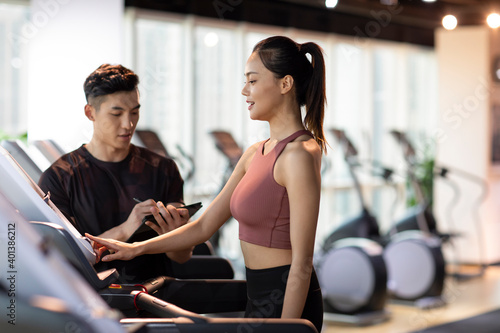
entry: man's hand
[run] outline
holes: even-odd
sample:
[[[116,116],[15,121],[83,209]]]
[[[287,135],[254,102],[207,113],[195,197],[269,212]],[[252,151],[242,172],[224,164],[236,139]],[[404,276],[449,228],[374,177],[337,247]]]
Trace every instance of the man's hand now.
[[[129,231],[129,236],[141,225],[142,221],[146,215],[150,215],[151,213],[150,211],[152,207],[156,207],[156,203],[153,199],[150,199],[137,203],[132,210],[127,220],[123,224],[125,228]]]
[[[174,206],[169,204],[165,207],[163,203],[160,201],[156,203],[156,206],[150,208],[150,214],[153,214],[157,224],[153,222],[147,221],[146,224],[160,235],[171,231],[179,227],[184,225],[188,222],[189,218],[189,214],[187,209],[181,208],[177,208]]]
[[[169,204],[165,207],[162,202],[158,202],[155,207],[151,208],[151,212],[159,225],[149,221],[145,223],[160,235],[171,231],[186,224],[189,219],[189,213],[187,209],[183,208],[177,208],[174,206]],[[167,252],[166,255],[171,259],[179,263],[183,263],[190,259],[192,255],[193,246],[191,248],[187,250]]]
[[[156,203],[153,199],[149,199],[144,201],[137,203],[133,208],[126,221],[119,225],[106,231],[98,236],[104,238],[108,238],[115,239],[121,241],[126,241],[137,229],[142,223],[142,221],[146,215],[151,215],[150,209],[156,207]]]

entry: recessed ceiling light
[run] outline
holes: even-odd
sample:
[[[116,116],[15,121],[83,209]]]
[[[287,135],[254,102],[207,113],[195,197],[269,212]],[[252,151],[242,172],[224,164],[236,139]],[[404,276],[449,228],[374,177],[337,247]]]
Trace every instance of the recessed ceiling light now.
[[[491,13],[487,18],[487,22],[490,27],[495,29],[499,27],[500,27],[500,15],[496,13]]]
[[[337,3],[338,5],[338,0],[325,0],[325,6],[328,8],[332,8],[336,7]]]
[[[452,15],[447,15],[443,18],[442,23],[443,27],[448,30],[452,30],[456,28],[458,22],[456,17]]]

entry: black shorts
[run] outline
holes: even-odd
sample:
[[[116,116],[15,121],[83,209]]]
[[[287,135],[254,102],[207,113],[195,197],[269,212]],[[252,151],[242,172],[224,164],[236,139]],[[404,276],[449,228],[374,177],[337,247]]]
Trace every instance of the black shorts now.
[[[284,298],[290,265],[257,270],[246,268],[247,288],[248,300],[245,315],[248,318],[281,318]],[[323,320],[323,303],[320,286],[314,269],[313,268],[310,281],[308,294],[301,318],[311,321],[318,331],[321,332]]]

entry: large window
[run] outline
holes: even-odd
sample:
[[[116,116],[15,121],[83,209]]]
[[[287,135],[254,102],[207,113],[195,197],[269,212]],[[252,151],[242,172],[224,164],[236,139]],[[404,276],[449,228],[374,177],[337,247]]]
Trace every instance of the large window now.
[[[216,148],[213,138],[208,134],[214,130],[227,130],[244,149],[252,143],[269,137],[267,124],[248,119],[244,96],[240,96],[244,80],[244,65],[254,45],[263,38],[278,34],[287,35],[299,42],[314,41],[324,49],[327,68],[327,89],[328,105],[325,117],[325,131],[331,147],[324,159],[323,190],[318,232],[319,240],[330,230],[360,211],[360,204],[340,148],[331,132],[333,128],[344,129],[358,149],[361,159],[378,161],[388,166],[402,167],[400,149],[388,132],[393,129],[406,131],[412,136],[426,136],[433,127],[436,113],[436,64],[434,50],[422,47],[371,40],[360,45],[350,38],[304,31],[288,30],[198,18],[161,15],[151,18],[137,10],[133,24],[135,37],[135,66],[142,78],[147,77],[150,83],[146,88],[146,99],[143,104],[141,126],[156,129],[168,145],[182,145],[195,159],[196,175],[187,185],[186,195],[204,197],[209,201],[216,195],[222,183],[227,160]],[[395,194],[372,176],[361,175],[364,195],[373,211],[381,217],[383,229],[388,227],[394,215]]]
[[[29,10],[28,6],[5,4],[0,3],[0,46],[0,83],[0,136],[5,135],[16,136],[27,131],[27,119],[26,96],[27,83],[26,81],[27,61],[26,49],[28,45],[30,36],[26,34],[25,26],[29,19]]]

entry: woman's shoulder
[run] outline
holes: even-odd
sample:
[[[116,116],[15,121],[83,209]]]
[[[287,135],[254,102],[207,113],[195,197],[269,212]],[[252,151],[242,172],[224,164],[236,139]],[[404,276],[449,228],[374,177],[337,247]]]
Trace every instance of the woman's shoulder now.
[[[312,158],[314,159],[321,158],[321,149],[315,139],[308,135],[302,135],[293,141],[287,144],[283,152],[284,156],[288,159],[294,159],[292,160],[301,159],[308,159]]]
[[[321,168],[321,161],[322,155],[321,150],[317,142],[309,136],[304,136],[304,138],[300,137],[296,140],[287,144],[275,166],[275,173],[277,182],[283,186],[287,186],[299,180],[304,178],[305,175],[318,175]]]
[[[321,150],[315,139],[309,136],[304,135],[289,143],[282,152],[282,159],[281,167],[285,168],[284,170],[291,169],[294,173],[312,169],[320,168],[322,156]]]

